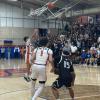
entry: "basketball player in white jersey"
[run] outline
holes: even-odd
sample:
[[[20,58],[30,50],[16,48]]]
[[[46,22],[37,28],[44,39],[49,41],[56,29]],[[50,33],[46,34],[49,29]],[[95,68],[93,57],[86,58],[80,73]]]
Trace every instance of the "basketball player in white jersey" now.
[[[32,38],[26,37],[25,36],[24,40],[26,43],[26,50],[25,57],[25,61],[27,68],[27,72],[24,77],[24,79],[28,82],[32,81],[31,80],[29,76],[30,74],[31,62],[32,52],[34,49],[36,45],[35,46],[35,42],[38,38],[38,29],[34,29],[34,31],[31,37]]]
[[[39,96],[43,89],[45,85],[46,79],[47,81],[46,69],[46,65],[48,61],[51,63],[51,64],[53,68],[53,61],[52,54],[53,54],[52,50],[46,47],[48,42],[48,39],[46,38],[42,38],[40,41],[40,46],[42,46],[35,49],[32,56],[33,58],[32,73],[31,79],[34,80],[32,82],[32,86],[34,87],[32,87],[34,94],[32,98],[32,100],[37,100],[35,99]],[[38,77],[39,82],[39,86],[37,90],[35,92],[35,84]]]
[[[30,76],[29,78],[31,65],[31,60],[33,45],[32,47],[31,41],[29,37],[25,37],[25,39],[24,39],[26,42],[26,50],[25,57],[25,61],[27,68],[27,72],[24,77],[24,78],[27,82],[31,81]]]

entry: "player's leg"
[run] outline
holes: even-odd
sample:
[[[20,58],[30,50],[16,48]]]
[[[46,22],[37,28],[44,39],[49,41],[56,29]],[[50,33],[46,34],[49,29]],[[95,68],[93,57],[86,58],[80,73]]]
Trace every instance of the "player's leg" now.
[[[42,92],[45,85],[45,81],[39,81],[39,86],[37,90],[35,92],[33,98],[32,96],[32,100],[36,100],[36,99],[41,93]]]
[[[38,74],[39,82],[39,86],[37,90],[35,92],[33,98],[32,96],[32,100],[36,100],[36,98],[40,95],[43,90],[44,86],[45,88],[45,83],[47,79],[46,73],[46,69],[44,68],[39,68],[38,66]]]
[[[31,65],[28,63],[26,64],[27,68],[27,72],[25,74],[24,79],[28,82],[32,81],[31,80],[29,76],[30,75],[30,71]]]
[[[29,62],[27,65],[27,76],[31,75],[30,74],[30,71],[31,65]]]
[[[31,63],[30,59],[31,61],[31,55],[29,55],[28,59],[26,54],[25,56],[25,61],[27,69],[27,72],[25,74],[24,79],[28,82],[32,81],[31,80],[29,76],[30,74]]]
[[[32,98],[35,92],[35,88],[36,82],[38,75],[38,73],[37,66],[32,65],[32,69],[31,80],[32,80],[31,85],[31,94]]]
[[[54,99],[58,99],[59,97],[59,93],[58,89],[62,87],[63,85],[62,79],[61,81],[60,78],[57,78],[55,82],[53,82],[52,86],[51,90],[52,88],[52,92],[54,96]]]
[[[70,87],[68,88],[70,96],[72,99],[73,100],[74,100],[74,91],[72,87]]]
[[[72,78],[70,78],[66,79],[66,81],[64,83],[64,84],[66,87],[67,90],[68,88],[70,96],[72,100],[74,100],[74,91],[72,87]]]
[[[31,86],[31,96],[32,98],[35,92],[35,90],[36,80],[38,79],[32,79]]]

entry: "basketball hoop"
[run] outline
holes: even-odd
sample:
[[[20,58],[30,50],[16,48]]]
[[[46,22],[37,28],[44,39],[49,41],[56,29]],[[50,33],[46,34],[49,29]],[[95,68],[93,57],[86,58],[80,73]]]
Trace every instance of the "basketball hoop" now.
[[[53,9],[55,7],[54,3],[50,2],[47,4],[48,9]]]

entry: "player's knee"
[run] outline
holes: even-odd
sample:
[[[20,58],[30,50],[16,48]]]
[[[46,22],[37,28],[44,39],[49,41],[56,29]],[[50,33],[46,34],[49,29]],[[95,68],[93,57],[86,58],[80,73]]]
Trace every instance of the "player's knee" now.
[[[45,84],[46,81],[39,81],[40,84]]]
[[[36,81],[38,79],[32,79],[31,77],[32,81]]]

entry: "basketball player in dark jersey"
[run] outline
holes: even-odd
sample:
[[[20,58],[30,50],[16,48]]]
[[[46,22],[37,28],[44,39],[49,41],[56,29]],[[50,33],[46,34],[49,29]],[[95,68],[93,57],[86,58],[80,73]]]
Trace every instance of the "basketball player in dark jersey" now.
[[[58,89],[62,87],[62,86],[66,86],[64,87],[68,88],[70,96],[71,96],[72,100],[74,100],[74,92],[72,88],[72,87],[74,84],[75,77],[75,73],[74,70],[73,65],[69,58],[69,52],[67,51],[63,51],[60,59],[59,63],[58,63],[59,75],[55,82],[53,82],[52,87],[52,91],[53,93],[55,98],[58,99],[59,99],[59,93]]]

